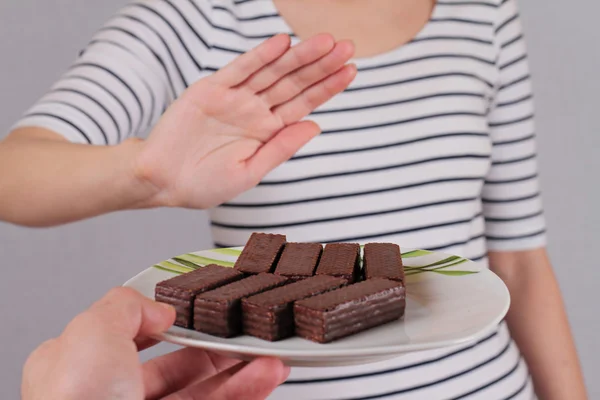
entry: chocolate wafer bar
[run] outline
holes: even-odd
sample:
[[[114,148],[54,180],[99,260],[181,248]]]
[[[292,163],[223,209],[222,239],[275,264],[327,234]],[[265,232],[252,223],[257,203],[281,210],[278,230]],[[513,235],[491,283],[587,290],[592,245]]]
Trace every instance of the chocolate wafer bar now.
[[[327,275],[345,278],[349,283],[353,283],[359,279],[360,271],[360,245],[353,243],[333,243],[326,245],[316,271],[316,275]]]
[[[402,282],[375,278],[296,302],[294,306],[294,315],[297,336],[320,343],[327,343],[398,319],[404,314],[405,306],[405,288]]]
[[[156,285],[155,292],[155,297],[156,301],[169,304],[175,307],[176,311],[176,318],[175,325],[186,328],[191,328],[193,320],[193,304],[195,297],[199,294],[240,279],[244,277],[243,273],[234,269],[215,265],[209,265],[188,273],[180,275],[165,281],[160,282]]]
[[[281,286],[286,283],[287,279],[281,276],[263,273],[249,277],[204,293],[196,297],[194,305],[194,329],[198,331],[225,338],[232,337],[240,334],[242,330],[242,321],[241,302],[242,298],[250,296]]]
[[[370,243],[365,245],[363,261],[363,269],[366,279],[379,278],[384,278],[397,281],[404,281],[404,270],[401,257],[400,248],[398,245],[389,243]]]
[[[293,281],[297,281],[303,279],[313,276],[317,265],[323,250],[322,245],[317,243],[286,243],[282,254],[274,273],[286,277]]]
[[[286,236],[282,235],[259,233],[253,233],[244,248],[235,265],[236,269],[247,274],[255,274],[272,272],[280,256],[286,241]]]
[[[314,276],[309,278],[250,297],[242,300],[242,316],[244,333],[270,341],[275,341],[292,336],[294,332],[293,302],[299,300],[335,289],[342,286],[347,282],[342,278],[327,276]]]

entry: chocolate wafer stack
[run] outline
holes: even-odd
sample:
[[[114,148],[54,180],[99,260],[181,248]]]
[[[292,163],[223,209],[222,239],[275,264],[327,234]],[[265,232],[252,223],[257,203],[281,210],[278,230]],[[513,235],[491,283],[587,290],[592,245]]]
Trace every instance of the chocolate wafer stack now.
[[[313,243],[287,243],[274,273],[286,277],[292,281],[298,281],[313,276],[323,250],[322,244]]]
[[[404,314],[405,306],[405,289],[402,283],[384,279],[372,279],[296,302],[294,308],[296,334],[306,339],[320,343],[325,343],[363,331],[398,319]]]
[[[404,281],[404,270],[402,262],[400,248],[398,245],[389,243],[370,243],[365,245],[364,249],[363,266],[364,274],[366,279],[379,278],[384,278],[397,281]]]
[[[276,341],[295,335],[320,343],[326,343],[402,318],[405,307],[404,273],[399,245],[387,243],[370,243],[365,246],[363,271],[360,267],[360,245],[353,243],[335,243],[324,246],[314,243],[287,243],[284,235],[253,233],[233,268],[210,265],[159,283],[155,292],[156,300],[173,305],[177,313],[175,325],[226,338],[234,337],[243,333],[270,341]]]
[[[253,233],[247,243],[235,264],[235,269],[246,274],[255,274],[272,272],[280,256],[286,241],[286,236],[282,235],[278,235],[261,233]]]
[[[244,276],[242,273],[233,269],[216,265],[209,265],[207,266],[162,282],[158,283],[155,289],[155,299],[160,302],[172,305],[176,311],[176,318],[175,325],[186,328],[191,328],[193,319],[193,304],[197,295],[210,290],[243,278]]]
[[[268,291],[242,300],[243,320],[244,333],[270,341],[277,341],[292,336],[294,332],[293,302],[341,287],[346,283],[345,279],[328,276],[315,276],[291,284]]]
[[[326,245],[316,271],[316,275],[326,275],[344,278],[349,283],[354,283],[360,278],[360,248],[359,244],[351,243],[333,243]]]
[[[241,300],[246,297],[261,293],[282,285],[286,283],[287,279],[283,277],[271,274],[262,273],[235,282],[208,292],[196,297],[194,309],[194,329],[198,331],[226,338],[235,336],[240,334],[242,330],[242,319]]]

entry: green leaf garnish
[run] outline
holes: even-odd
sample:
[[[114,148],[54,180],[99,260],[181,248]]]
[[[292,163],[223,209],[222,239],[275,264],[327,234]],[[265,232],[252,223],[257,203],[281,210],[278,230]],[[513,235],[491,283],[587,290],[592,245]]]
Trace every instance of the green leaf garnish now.
[[[411,258],[423,256],[428,255],[433,253],[431,251],[423,250],[414,250],[406,253],[403,253],[402,256],[404,258]]]
[[[178,257],[174,257],[173,260],[190,268],[194,270],[202,267],[203,266]]]
[[[228,248],[218,248],[220,249],[215,249],[210,251],[212,252],[225,255],[237,257],[238,256],[242,253],[242,251],[238,249]]]
[[[408,276],[419,274],[427,272],[435,273],[452,276],[459,276],[478,273],[480,271],[446,271],[445,269],[458,265],[462,264],[468,261],[470,261],[467,259],[456,257],[461,259],[456,262],[446,265],[438,266],[440,267],[425,269],[427,268],[415,268],[411,270],[407,269],[405,275]]]
[[[188,262],[192,263],[198,266],[205,266],[210,264],[214,264],[229,267],[233,267],[235,263],[227,261],[218,260],[200,256],[193,254],[186,254],[175,257],[180,263],[182,259]]]
[[[177,274],[181,274],[189,272],[190,272],[194,269],[188,267],[179,265],[168,261],[164,261],[160,263],[153,266],[156,268],[164,271],[173,273]]]
[[[405,266],[406,271],[407,270],[412,270],[423,269],[432,267],[452,262],[456,260],[462,260],[462,262],[466,262],[467,260],[457,256],[451,256],[447,258],[427,265],[414,267],[409,266]]]
[[[444,275],[453,276],[461,276],[475,274],[479,273],[476,271],[466,271],[454,270],[450,271],[442,270],[440,271],[433,271],[436,273]]]

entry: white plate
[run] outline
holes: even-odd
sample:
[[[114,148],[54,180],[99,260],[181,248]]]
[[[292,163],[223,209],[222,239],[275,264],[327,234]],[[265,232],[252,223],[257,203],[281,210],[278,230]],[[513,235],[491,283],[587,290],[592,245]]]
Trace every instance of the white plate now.
[[[247,336],[224,339],[177,327],[173,327],[158,339],[180,345],[202,348],[246,360],[259,356],[271,356],[279,358],[290,366],[333,366],[369,363],[415,351],[457,345],[476,341],[495,328],[508,311],[510,300],[508,290],[499,277],[489,270],[461,257],[421,250],[403,249],[403,261],[406,267],[407,304],[404,319],[328,344],[319,344],[295,337],[274,343]],[[193,267],[215,263],[232,267],[242,248],[237,248],[202,251],[183,255],[160,263],[140,273],[124,284],[153,299],[155,284],[179,273],[191,271]]]

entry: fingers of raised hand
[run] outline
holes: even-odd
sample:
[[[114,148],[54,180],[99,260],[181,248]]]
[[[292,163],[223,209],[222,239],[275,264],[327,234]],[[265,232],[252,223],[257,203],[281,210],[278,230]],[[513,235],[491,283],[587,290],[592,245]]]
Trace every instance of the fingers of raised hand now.
[[[317,83],[287,102],[280,105],[273,109],[274,112],[286,126],[300,120],[311,113],[314,109],[331,99],[332,97],[346,89],[355,77],[357,71],[355,65],[347,65],[325,79]]]
[[[252,50],[238,57],[233,61],[212,75],[211,79],[217,83],[228,87],[232,87],[240,84],[257,72],[279,58],[286,53],[291,43],[288,35],[281,34],[273,37],[267,40]]]
[[[276,83],[259,94],[264,101],[272,107],[279,105],[288,101],[317,83],[327,78],[342,68],[347,61],[351,58],[354,52],[354,47],[352,43],[348,41],[341,41],[334,46],[330,52],[320,59],[297,70],[283,77]]]
[[[268,173],[276,167],[289,159],[303,146],[320,133],[320,129],[317,124],[311,121],[302,121],[286,127],[269,140],[261,147],[248,159],[246,163],[249,179],[249,186],[255,185]]]
[[[334,48],[335,42],[332,36],[327,34],[321,34],[302,42],[286,51],[282,56],[256,73],[246,81],[242,85],[256,93],[266,89],[287,75],[306,66],[311,64],[325,56]]]

